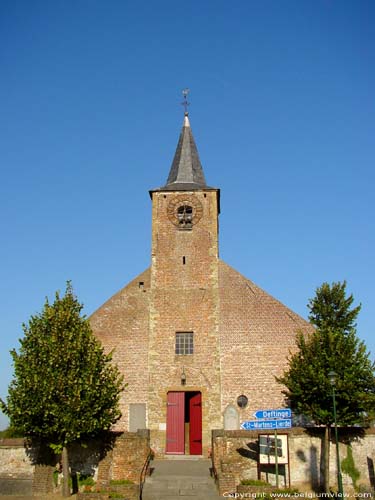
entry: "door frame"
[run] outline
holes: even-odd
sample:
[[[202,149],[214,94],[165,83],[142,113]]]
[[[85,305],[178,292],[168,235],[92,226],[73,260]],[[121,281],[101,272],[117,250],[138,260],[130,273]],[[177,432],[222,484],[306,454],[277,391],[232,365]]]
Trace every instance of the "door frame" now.
[[[200,394],[200,432],[201,448],[203,447],[202,416],[202,412],[203,408],[202,403],[203,396],[201,390],[171,390],[167,392],[166,425],[166,433],[165,454],[185,455],[190,455],[191,447],[190,432],[191,434],[191,399]],[[189,427],[189,441],[187,444],[187,437],[185,431],[186,419],[188,415]],[[188,452],[184,453],[187,446]]]

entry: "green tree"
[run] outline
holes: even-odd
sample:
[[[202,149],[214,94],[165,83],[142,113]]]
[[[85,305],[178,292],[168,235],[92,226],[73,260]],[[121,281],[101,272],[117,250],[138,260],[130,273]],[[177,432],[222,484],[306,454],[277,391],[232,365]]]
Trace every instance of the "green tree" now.
[[[336,390],[337,421],[338,425],[366,424],[374,417],[375,403],[375,367],[363,342],[359,340],[356,334],[356,319],[362,306],[352,307],[354,300],[352,295],[346,296],[346,282],[329,284],[324,282],[317,290],[315,297],[309,301],[308,307],[310,311],[309,319],[315,329],[308,337],[299,332],[296,339],[297,351],[290,356],[288,370],[277,381],[286,387],[283,393],[295,414],[306,416],[316,424],[326,426],[325,441],[325,459],[324,490],[329,491],[329,444],[330,428],[334,422],[332,399],[332,389],[328,375],[332,369],[337,375]]]
[[[47,299],[41,313],[31,317],[28,324],[23,324],[24,336],[20,341],[21,346],[18,352],[11,350],[14,364],[14,377],[10,385],[6,402],[0,400],[2,410],[9,416],[12,427],[24,433],[25,436],[41,438],[51,446],[56,453],[62,453],[64,479],[63,490],[64,497],[69,495],[69,469],[68,450],[70,444],[109,428],[120,418],[119,401],[120,393],[124,388],[123,379],[116,366],[111,363],[111,354],[104,354],[103,348],[93,335],[88,319],[81,315],[82,306],[75,296],[70,282],[68,281],[65,294],[62,298],[57,291],[53,305]]]

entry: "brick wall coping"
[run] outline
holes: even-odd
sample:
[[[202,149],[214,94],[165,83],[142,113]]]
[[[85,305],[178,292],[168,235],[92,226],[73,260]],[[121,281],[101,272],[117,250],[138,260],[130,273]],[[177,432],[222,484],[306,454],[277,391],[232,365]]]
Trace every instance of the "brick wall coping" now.
[[[113,434],[121,438],[121,439],[125,439],[129,440],[143,438],[148,438],[150,431],[147,429],[141,429],[136,432],[114,432]],[[25,438],[0,438],[0,448],[12,448],[25,447],[26,443]]]
[[[212,436],[214,439],[218,437],[235,438],[243,438],[256,437],[260,434],[268,434],[273,432],[273,430],[226,430],[218,429],[212,431]],[[316,435],[324,432],[325,427],[313,427],[309,428],[293,427],[290,429],[279,429],[278,434],[284,434],[286,433],[292,436],[296,435],[311,434]],[[375,427],[364,428],[360,427],[356,427],[338,427],[339,433],[348,435],[360,433],[364,433],[366,435],[375,435]]]
[[[138,429],[137,432],[124,432],[117,434],[123,439],[129,439],[148,438],[150,434],[150,433],[149,429]]]
[[[0,439],[0,447],[9,448],[25,447],[25,439],[23,438],[2,438],[4,439]]]

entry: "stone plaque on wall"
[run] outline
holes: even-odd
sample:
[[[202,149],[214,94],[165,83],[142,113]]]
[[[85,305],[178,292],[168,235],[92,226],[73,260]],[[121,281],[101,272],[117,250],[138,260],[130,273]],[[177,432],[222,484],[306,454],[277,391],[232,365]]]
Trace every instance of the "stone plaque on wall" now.
[[[224,413],[224,430],[237,430],[240,428],[239,415],[239,414],[236,408],[232,405],[228,405]]]
[[[146,403],[137,403],[135,404],[129,404],[129,432],[137,432],[138,429],[146,429]]]

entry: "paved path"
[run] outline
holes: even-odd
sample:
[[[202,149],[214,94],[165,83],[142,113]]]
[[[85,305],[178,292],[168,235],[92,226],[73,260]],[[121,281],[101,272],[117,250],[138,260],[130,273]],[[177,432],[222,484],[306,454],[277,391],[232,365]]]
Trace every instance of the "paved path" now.
[[[219,495],[213,478],[210,475],[211,460],[205,459],[175,459],[167,459],[163,460],[154,460],[150,465],[152,472],[151,476],[147,478],[143,491],[143,500],[216,500],[223,499]]]
[[[66,500],[66,497],[62,497],[61,495],[55,494],[51,494],[38,497],[30,495],[29,496],[21,495],[2,495],[0,491],[0,500]],[[74,500],[78,497],[75,495],[71,495],[68,500]]]
[[[39,497],[35,497],[31,495],[2,495],[0,492],[0,500],[66,500],[66,497],[62,497],[61,495],[46,495]],[[77,495],[71,495],[68,500],[75,500],[77,497]]]

